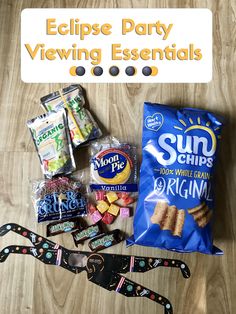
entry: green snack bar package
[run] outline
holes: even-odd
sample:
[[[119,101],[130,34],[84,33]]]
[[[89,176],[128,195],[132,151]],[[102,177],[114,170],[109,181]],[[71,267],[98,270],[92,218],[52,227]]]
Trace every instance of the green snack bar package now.
[[[41,98],[41,103],[43,107],[47,111],[53,110],[57,111],[61,108],[66,108],[68,112],[68,122],[70,133],[71,140],[74,147],[76,147],[88,141],[93,140],[99,138],[102,134],[100,129],[91,114],[88,110],[84,108],[85,101],[82,88],[80,85],[76,84],[75,85],[71,85],[58,91],[52,93]]]
[[[51,178],[56,175],[63,174],[68,174],[75,170],[75,164],[73,155],[72,148],[67,121],[66,110],[62,108],[60,110],[48,112],[28,121],[27,125],[29,128],[40,160],[41,166],[43,173],[47,178]]]

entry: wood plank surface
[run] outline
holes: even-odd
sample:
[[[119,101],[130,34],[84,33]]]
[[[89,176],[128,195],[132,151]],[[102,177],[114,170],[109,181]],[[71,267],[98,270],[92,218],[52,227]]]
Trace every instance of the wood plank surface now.
[[[107,252],[176,258],[185,260],[191,268],[192,276],[189,280],[184,280],[178,271],[167,269],[157,269],[144,274],[127,274],[128,277],[171,299],[175,314],[236,314],[236,208],[236,91],[235,79],[236,75],[236,0],[172,0],[115,1],[29,0],[0,0],[0,162],[1,166],[0,179],[0,224],[16,222],[45,235],[45,227],[36,224],[31,201],[31,184],[33,180],[42,177],[38,159],[26,123],[27,119],[38,115],[42,110],[39,105],[39,98],[64,85],[62,84],[26,84],[21,81],[20,74],[20,13],[22,9],[33,7],[82,7],[120,7],[201,8],[212,9],[214,22],[213,29],[214,42],[213,79],[209,84],[82,84],[86,90],[89,107],[96,116],[104,131],[124,140],[138,145],[140,154],[142,113],[144,101],[160,102],[174,105],[200,107],[225,115],[226,121],[220,153],[216,178],[216,197],[215,244],[224,250],[225,254],[221,257],[206,256],[199,254],[179,254],[138,246],[126,249],[123,243],[107,250]],[[127,298],[113,292],[109,292],[89,282],[85,273],[76,276],[62,269],[45,265],[30,257],[13,255],[8,258],[7,262],[0,264],[0,314],[32,313],[37,314],[75,314],[113,313],[140,314],[163,313],[162,307],[144,298]],[[0,239],[1,243],[0,248],[10,244],[28,244],[25,240],[10,233],[5,237]],[[88,167],[87,148],[78,155],[78,170]],[[71,249],[75,248],[70,236],[66,234],[53,239]],[[132,234],[132,218],[125,222],[117,221],[114,225]]]

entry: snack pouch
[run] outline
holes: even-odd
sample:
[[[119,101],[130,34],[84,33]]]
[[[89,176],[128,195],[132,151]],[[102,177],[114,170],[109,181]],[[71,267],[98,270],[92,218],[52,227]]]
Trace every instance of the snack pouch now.
[[[216,156],[222,125],[221,118],[208,111],[190,108],[178,109],[164,105],[144,103],[142,150],[143,154],[140,175],[139,196],[138,203],[134,219],[134,237],[128,240],[128,244],[137,244],[181,252],[199,252],[209,254],[224,254],[221,250],[213,246],[212,231],[213,198],[212,187],[212,178],[216,160]]]
[[[75,85],[71,85],[59,91],[54,92],[41,98],[41,103],[43,107],[47,112],[53,110],[57,111],[61,108],[66,108],[68,111],[68,122],[72,144],[73,144],[73,147],[76,147],[87,141],[92,140],[99,138],[103,134],[97,124],[88,110],[84,108],[85,101],[82,89],[80,85],[76,84]]]
[[[33,182],[32,197],[33,204],[35,211],[38,223],[46,221],[60,220],[73,218],[81,216],[87,215],[87,202],[83,188],[80,182],[70,179],[66,177],[58,177],[47,180],[38,180]]]
[[[132,192],[136,192],[138,188],[137,183],[137,166],[136,147],[126,143],[120,143],[116,138],[112,137],[107,137],[99,141],[95,142],[91,144],[90,150],[91,158],[90,162],[90,166],[91,182],[90,187],[92,191],[96,190],[115,191]]]
[[[75,165],[69,133],[67,122],[66,111],[61,108],[58,112],[52,111],[41,115],[27,122],[29,128],[37,151],[40,160],[41,166],[43,173],[47,178],[51,178],[56,175],[63,174],[68,174],[75,170]]]

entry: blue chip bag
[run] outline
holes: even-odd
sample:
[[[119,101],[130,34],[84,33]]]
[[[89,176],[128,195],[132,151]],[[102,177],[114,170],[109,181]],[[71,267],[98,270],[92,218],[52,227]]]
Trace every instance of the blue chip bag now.
[[[164,105],[145,103],[144,107],[142,148],[143,156],[140,174],[139,197],[136,213],[134,219],[134,236],[128,240],[128,244],[137,244],[181,252],[199,252],[207,254],[224,254],[221,250],[213,246],[212,231],[212,217],[214,206],[212,186],[212,180],[222,125],[222,119],[210,112],[203,110],[190,108],[178,109]]]

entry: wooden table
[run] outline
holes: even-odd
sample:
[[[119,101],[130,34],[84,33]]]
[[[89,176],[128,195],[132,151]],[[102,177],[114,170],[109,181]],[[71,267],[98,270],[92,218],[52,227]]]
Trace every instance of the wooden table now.
[[[36,223],[31,201],[31,181],[42,177],[38,158],[25,121],[43,112],[38,103],[40,97],[63,86],[63,84],[26,84],[21,81],[20,74],[20,13],[22,9],[29,7],[99,7],[145,7],[206,7],[212,10],[214,21],[214,41],[213,80],[206,84],[84,84],[90,108],[97,117],[105,133],[109,133],[121,139],[138,145],[140,156],[141,130],[143,101],[157,102],[183,106],[188,105],[205,108],[224,115],[227,122],[223,136],[216,178],[216,199],[215,244],[224,250],[225,255],[221,257],[207,256],[199,254],[176,254],[155,249],[135,246],[127,249],[124,243],[106,251],[111,252],[149,256],[159,256],[184,259],[191,268],[192,277],[185,281],[177,270],[157,269],[143,275],[134,273],[127,276],[169,298],[173,303],[175,314],[236,314],[236,300],[234,288],[236,288],[236,249],[235,242],[236,224],[235,213],[236,191],[236,165],[235,161],[236,149],[236,83],[236,30],[235,26],[236,0],[182,1],[69,1],[44,1],[0,0],[0,83],[0,160],[1,164],[0,183],[0,202],[1,206],[0,223],[16,222],[45,235],[45,227]],[[39,314],[70,313],[101,313],[105,314],[132,313],[162,313],[162,307],[144,298],[126,298],[121,295],[107,291],[88,282],[85,273],[76,276],[62,269],[46,266],[30,257],[13,255],[9,257],[8,261],[0,265],[0,305],[2,314],[31,313]],[[10,244],[29,244],[14,234],[10,233],[1,240],[1,248]],[[88,149],[84,149],[76,154],[79,171],[89,166],[88,158],[84,158]],[[66,234],[53,239],[68,248],[75,248],[70,235]],[[117,220],[115,225],[132,234],[132,218],[124,222]]]

